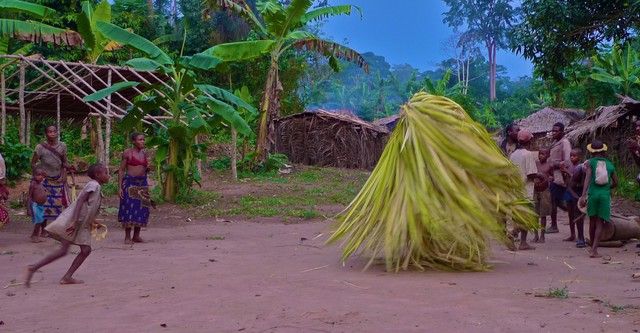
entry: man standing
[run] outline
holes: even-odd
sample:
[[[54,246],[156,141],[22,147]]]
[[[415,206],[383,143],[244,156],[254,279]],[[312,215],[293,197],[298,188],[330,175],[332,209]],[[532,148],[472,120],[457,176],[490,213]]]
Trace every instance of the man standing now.
[[[526,193],[529,200],[533,201],[534,187],[534,181],[538,173],[536,162],[538,159],[536,154],[528,149],[533,135],[526,130],[520,130],[517,135],[518,143],[517,149],[509,156],[510,160],[518,167],[520,171],[525,184]],[[527,236],[528,232],[524,229],[520,229],[520,240],[519,250],[531,250],[535,248],[527,243]]]
[[[547,229],[546,233],[559,233],[557,222],[557,209],[564,199],[568,184],[566,184],[563,175],[563,170],[566,170],[571,164],[570,154],[572,149],[571,144],[568,139],[564,137],[565,125],[559,122],[554,124],[551,131],[554,140],[550,152],[550,160],[553,173],[553,181],[550,187],[552,205],[551,216],[551,225],[549,229]]]

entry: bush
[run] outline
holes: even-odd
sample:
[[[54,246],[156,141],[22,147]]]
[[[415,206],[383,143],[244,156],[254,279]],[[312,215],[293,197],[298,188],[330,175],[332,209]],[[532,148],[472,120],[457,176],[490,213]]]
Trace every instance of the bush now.
[[[19,179],[24,174],[30,172],[31,166],[30,160],[34,152],[28,147],[10,139],[11,138],[6,138],[5,144],[0,145],[0,152],[5,160],[6,170],[6,176],[9,181],[14,181]]]

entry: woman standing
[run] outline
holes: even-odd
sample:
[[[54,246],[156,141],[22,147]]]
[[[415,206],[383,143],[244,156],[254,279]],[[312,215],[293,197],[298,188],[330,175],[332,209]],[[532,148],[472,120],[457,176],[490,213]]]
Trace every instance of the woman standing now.
[[[118,219],[125,229],[125,244],[141,243],[144,242],[140,235],[141,227],[146,226],[149,218],[149,209],[151,202],[148,187],[147,173],[150,169],[147,152],[144,150],[145,140],[144,134],[138,133],[132,133],[130,137],[133,147],[125,150],[123,153],[119,171],[119,190],[120,202]],[[131,229],[134,229],[133,237],[131,237]]]
[[[46,225],[47,221],[54,221],[60,214],[64,208],[68,207],[69,202],[66,178],[68,173],[71,169],[67,162],[67,148],[65,144],[58,140],[58,130],[56,126],[51,125],[46,128],[46,141],[36,145],[33,157],[31,163],[32,171],[37,167],[43,169],[46,174],[43,185],[47,193],[47,199],[44,205],[44,222],[43,229]]]

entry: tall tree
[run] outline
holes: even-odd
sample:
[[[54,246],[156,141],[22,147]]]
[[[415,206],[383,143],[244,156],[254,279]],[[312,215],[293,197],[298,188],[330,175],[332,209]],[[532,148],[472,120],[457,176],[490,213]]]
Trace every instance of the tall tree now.
[[[511,49],[533,62],[537,72],[542,78],[552,80],[559,84],[565,84],[568,79],[564,70],[577,62],[594,55],[599,44],[613,40],[624,41],[632,35],[632,31],[640,26],[640,1],[618,0],[583,0],[569,1],[547,0],[523,0],[521,8],[522,21],[515,27],[511,41]]]
[[[239,61],[253,59],[267,54],[271,58],[260,109],[260,116],[256,148],[255,163],[260,164],[264,163],[274,141],[273,135],[274,127],[273,122],[279,114],[280,104],[280,95],[283,89],[279,76],[280,68],[280,60],[287,51],[294,48],[317,52],[326,56],[334,70],[338,70],[338,58],[354,62],[367,70],[367,64],[360,54],[353,50],[337,43],[323,39],[303,29],[307,23],[331,16],[350,14],[354,8],[359,9],[350,5],[323,7],[310,10],[312,4],[312,0],[292,0],[286,7],[277,0],[261,0],[257,4],[259,15],[255,14],[251,7],[243,0],[216,0],[210,5],[219,6],[236,11],[251,22],[254,26],[259,38],[255,40],[231,43],[220,44],[204,51],[203,54],[212,55],[225,61]]]
[[[515,18],[515,10],[511,5],[509,0],[444,0],[449,7],[449,11],[445,12],[443,21],[454,28],[464,28],[465,30],[460,38],[469,41],[473,40],[479,43],[483,43],[487,50],[489,65],[489,80],[490,86],[489,99],[492,101],[496,99],[496,82],[497,50],[507,47],[507,34],[508,30]]]

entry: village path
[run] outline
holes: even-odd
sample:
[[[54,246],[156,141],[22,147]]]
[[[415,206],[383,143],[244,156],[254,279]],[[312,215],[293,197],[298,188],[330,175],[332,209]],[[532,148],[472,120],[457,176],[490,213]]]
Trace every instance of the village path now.
[[[0,332],[424,332],[428,331],[465,332],[636,332],[640,324],[640,283],[632,281],[631,274],[640,269],[640,258],[634,243],[622,248],[604,248],[601,253],[612,256],[611,264],[589,258],[583,250],[562,242],[560,234],[549,235],[548,243],[533,251],[513,253],[494,245],[494,270],[479,273],[411,272],[387,273],[378,265],[362,273],[363,259],[350,260],[344,267],[339,261],[339,249],[334,246],[323,246],[330,224],[326,222],[291,224],[249,221],[215,222],[208,220],[177,227],[151,227],[145,234],[151,242],[130,247],[121,244],[121,230],[113,230],[107,240],[95,244],[93,253],[77,273],[77,277],[86,281],[85,285],[61,286],[56,283],[74,257],[68,256],[36,273],[32,289],[12,285],[0,291]],[[16,279],[21,281],[25,265],[37,260],[57,246],[53,240],[38,244],[27,243],[25,234],[0,232],[0,288]],[[543,297],[552,289],[560,290],[567,286],[567,299]]]

